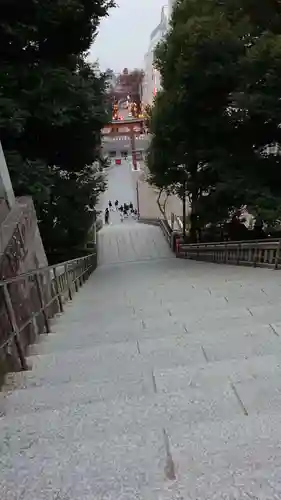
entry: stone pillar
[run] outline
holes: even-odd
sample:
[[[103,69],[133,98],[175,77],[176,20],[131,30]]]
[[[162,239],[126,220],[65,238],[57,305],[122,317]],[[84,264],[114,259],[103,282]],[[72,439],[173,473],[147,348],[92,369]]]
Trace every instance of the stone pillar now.
[[[137,170],[137,166],[136,149],[135,134],[133,128],[131,131],[131,151],[132,157],[133,169],[136,170]]]
[[[15,197],[10,177],[5,158],[4,153],[2,147],[1,140],[0,143],[0,198],[4,198],[7,202],[11,209],[15,202]]]

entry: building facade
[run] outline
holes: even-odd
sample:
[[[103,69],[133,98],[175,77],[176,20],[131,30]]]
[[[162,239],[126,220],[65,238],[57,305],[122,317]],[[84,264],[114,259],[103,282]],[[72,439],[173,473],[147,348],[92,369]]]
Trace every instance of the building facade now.
[[[175,0],[168,0],[168,17],[170,18],[172,11],[174,3],[175,5]]]
[[[160,75],[158,71],[154,66],[154,52],[157,45],[161,40],[165,34],[168,28],[168,16],[169,6],[162,7],[161,15],[161,19],[158,25],[151,34],[150,39],[149,47],[144,59],[144,77],[142,87],[142,101],[145,107],[147,105],[152,105],[154,98],[161,87],[161,80]]]

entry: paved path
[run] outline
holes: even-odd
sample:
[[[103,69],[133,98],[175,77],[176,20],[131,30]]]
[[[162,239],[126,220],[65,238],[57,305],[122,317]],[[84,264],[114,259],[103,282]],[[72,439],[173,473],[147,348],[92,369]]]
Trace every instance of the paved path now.
[[[134,223],[130,219],[122,224],[106,227],[99,233],[99,247],[100,251],[99,260],[99,265],[108,264],[139,261],[171,257],[172,259],[173,255],[168,246],[163,239],[163,235],[160,229],[156,227]]]
[[[157,227],[129,224],[114,225],[102,231],[100,266],[66,310],[65,314],[54,322],[52,332],[35,347],[29,361],[32,371],[11,376],[10,383],[15,387],[4,402],[4,415],[0,421],[0,499],[7,500],[220,500],[281,499],[280,467],[281,463],[281,428],[280,419],[281,397],[281,285],[280,272],[179,260],[172,256]],[[106,239],[112,250],[106,249]]]
[[[120,204],[135,202],[136,194],[135,183],[134,185],[131,166],[129,161],[123,160],[121,165],[110,167],[108,168],[107,172],[108,190],[103,194],[102,201],[102,208],[105,209],[108,205],[109,199],[113,203],[117,198]]]

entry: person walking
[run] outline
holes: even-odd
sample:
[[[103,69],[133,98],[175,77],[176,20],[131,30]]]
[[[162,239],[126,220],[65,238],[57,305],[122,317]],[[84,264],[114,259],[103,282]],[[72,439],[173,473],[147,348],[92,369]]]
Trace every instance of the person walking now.
[[[134,209],[132,201],[131,203],[130,201],[129,208],[131,212],[132,215],[134,210]]]
[[[109,211],[108,206],[105,210],[105,224],[108,225],[109,223]]]
[[[118,207],[119,203],[117,199],[115,202],[115,206],[116,212],[118,209]]]
[[[109,210],[112,210],[112,203],[109,199],[108,207],[109,205]]]

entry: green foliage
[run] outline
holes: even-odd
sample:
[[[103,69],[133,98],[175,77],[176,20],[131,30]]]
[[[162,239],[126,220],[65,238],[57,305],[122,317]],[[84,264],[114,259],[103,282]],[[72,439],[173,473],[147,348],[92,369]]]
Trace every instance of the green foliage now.
[[[50,253],[82,244],[86,243],[87,235],[89,229],[93,223],[94,211],[100,191],[105,188],[104,179],[97,166],[85,167],[81,172],[67,172],[63,175],[58,176],[57,169],[53,169],[51,173],[51,177],[54,181],[51,192],[50,199],[41,205],[38,215],[42,220],[41,225],[43,233],[49,235],[48,241],[46,241],[46,250]]]
[[[170,30],[155,52],[155,65],[161,74],[163,91],[156,97],[151,119],[152,140],[148,156],[148,164],[151,174],[151,181],[159,187],[166,186],[173,189],[184,182],[191,205],[191,218],[202,224],[226,220],[230,214],[244,205],[268,221],[280,216],[281,196],[281,183],[280,154],[270,153],[267,149],[269,145],[279,146],[281,139],[281,118],[280,89],[281,67],[281,12],[277,2],[270,0],[255,2],[251,0],[178,0],[173,11]]]
[[[108,75],[101,73],[95,64],[90,64],[86,58],[90,45],[94,41],[100,21],[114,4],[111,0],[55,0],[49,2],[10,0],[4,2],[0,32],[0,130],[3,146],[16,194],[30,194],[34,197],[44,243],[49,251],[69,245],[76,246],[83,242],[93,216],[92,211],[100,193],[104,188],[104,181],[99,173],[93,171],[92,165],[100,158],[101,135],[100,131],[109,118],[106,94]]]

